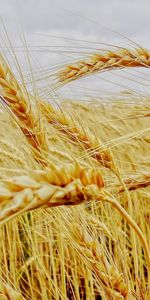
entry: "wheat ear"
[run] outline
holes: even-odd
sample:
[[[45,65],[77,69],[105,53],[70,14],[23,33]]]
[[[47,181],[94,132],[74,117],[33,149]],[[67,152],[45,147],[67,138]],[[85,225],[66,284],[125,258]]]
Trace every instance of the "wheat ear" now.
[[[129,191],[136,190],[150,186],[150,173],[146,172],[143,172],[142,174],[135,176],[129,176],[129,178],[123,180],[126,186]],[[113,188],[113,194],[119,194],[123,192],[125,191],[123,190],[125,190],[123,185],[119,186],[116,186],[114,190]]]
[[[21,88],[16,79],[14,75],[6,62],[0,54],[0,93],[1,99],[6,107],[9,107],[16,117],[23,132],[25,134],[29,141],[36,149],[39,148],[47,149],[46,139],[45,134],[44,127],[40,117],[36,106],[33,102],[31,103],[29,96],[25,89]]]
[[[42,112],[46,118],[49,123],[51,124],[61,132],[67,136],[71,141],[75,142],[79,145],[81,145],[84,149],[88,150],[92,150],[92,154],[88,154],[92,157],[98,161],[103,165],[108,168],[111,168],[112,164],[112,158],[109,150],[103,150],[103,144],[100,139],[93,134],[87,127],[83,128],[79,123],[74,120],[69,116],[67,114],[57,110],[49,103],[43,102],[45,101],[40,101],[40,108]],[[95,150],[93,152],[93,149],[97,149]]]
[[[19,176],[11,178],[5,178],[1,179],[0,186],[0,223],[5,222],[9,217],[9,219],[25,211],[41,207],[48,207],[64,205],[76,205],[84,201],[87,201],[95,198],[100,192],[104,185],[102,177],[99,171],[92,169],[86,169],[82,167],[78,164],[74,166],[67,166],[59,168],[55,167],[55,166],[45,171],[35,171],[29,176]]]
[[[136,67],[150,67],[150,51],[143,48],[136,49],[132,50],[123,48],[123,49],[115,51],[108,51],[104,53],[100,54],[97,53],[92,55],[88,58],[84,60],[78,61],[63,68],[58,72],[58,79],[60,83],[65,84],[68,82],[75,80],[79,78],[100,72],[114,69],[118,69]]]
[[[96,280],[97,278],[100,282],[105,292],[105,297],[107,294],[108,298],[106,299],[127,300],[128,298],[129,292],[128,287],[123,278],[123,274],[120,274],[117,269],[114,268],[107,259],[107,257],[102,254],[101,253],[99,245],[96,239],[92,237],[92,235],[88,233],[88,230],[85,230],[84,226],[82,226],[74,225],[72,229],[72,237],[74,242],[76,242],[75,247],[74,247],[80,254],[83,260],[90,270],[92,269]]]

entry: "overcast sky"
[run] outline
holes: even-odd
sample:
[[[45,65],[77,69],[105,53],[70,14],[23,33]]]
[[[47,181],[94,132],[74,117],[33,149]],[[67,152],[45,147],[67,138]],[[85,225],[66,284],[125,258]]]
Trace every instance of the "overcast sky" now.
[[[35,46],[48,46],[52,48],[59,45],[61,52],[62,46],[67,49],[72,46],[83,47],[83,42],[73,42],[68,39],[73,38],[79,40],[83,39],[100,43],[114,44],[120,46],[134,47],[134,44],[127,39],[128,38],[146,48],[150,48],[150,36],[149,32],[150,24],[150,0],[0,0],[0,14],[10,37],[14,47],[20,44],[23,30],[25,35],[25,38],[30,45]],[[42,52],[39,56],[40,63],[44,66],[47,64],[50,65],[63,62],[62,56],[66,59],[66,55],[62,53],[59,57],[53,54]],[[67,40],[62,38],[52,38],[52,36],[67,37]],[[0,35],[3,31],[3,27],[0,22]],[[4,47],[2,38],[1,40],[0,45]],[[91,45],[89,42],[88,46],[90,49]]]
[[[150,0],[0,0],[0,14],[7,25],[12,31],[15,30],[16,23],[22,23],[25,31],[29,34],[41,31],[47,32],[58,31],[65,33],[71,32],[72,33],[87,36],[93,35],[98,37],[99,39],[103,38],[105,39],[106,32],[104,30],[104,36],[102,36],[103,31],[100,25],[103,25],[113,30],[126,35],[133,39],[135,39],[141,43],[145,42],[148,47],[150,43],[149,39],[150,11]],[[110,32],[108,35],[112,36],[112,33]]]

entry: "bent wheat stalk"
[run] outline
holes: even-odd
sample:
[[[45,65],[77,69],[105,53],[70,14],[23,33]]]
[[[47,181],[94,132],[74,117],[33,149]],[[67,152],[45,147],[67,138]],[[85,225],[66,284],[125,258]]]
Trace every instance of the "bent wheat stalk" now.
[[[37,149],[43,148],[45,151],[47,148],[45,133],[44,126],[38,112],[36,105],[30,101],[29,95],[25,89],[21,88],[14,76],[8,65],[1,54],[0,57],[0,93],[1,99],[5,106],[10,108],[10,109],[14,114],[16,116],[22,131],[25,135],[30,143]]]
[[[78,61],[63,68],[58,72],[58,81],[63,84],[64,84],[82,77],[101,72],[109,70],[126,68],[137,67],[146,67],[146,68],[150,67],[150,51],[143,48],[136,49],[132,50],[123,48],[123,49],[115,51],[108,51],[102,54],[98,54],[98,53],[92,55],[88,58],[84,60]]]
[[[145,258],[147,262],[147,266],[148,272],[150,275],[150,252],[147,241],[146,240],[140,228],[136,223],[130,216],[126,211],[115,198],[113,195],[108,192],[109,191],[103,190],[105,191],[101,192],[101,200],[105,201],[113,205],[119,212],[128,223],[135,231],[142,243],[145,254]],[[149,276],[148,277],[148,283],[149,281]]]

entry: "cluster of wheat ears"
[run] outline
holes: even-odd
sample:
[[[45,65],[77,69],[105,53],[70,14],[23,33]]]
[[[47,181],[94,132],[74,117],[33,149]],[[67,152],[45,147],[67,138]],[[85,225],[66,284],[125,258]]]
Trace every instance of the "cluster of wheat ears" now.
[[[93,104],[67,101],[58,108],[40,97],[31,95],[24,84],[19,84],[5,57],[0,54],[0,211],[0,299],[7,300],[30,299],[34,300],[65,299],[109,300],[137,299],[146,300],[150,299],[150,173],[149,154],[150,148],[149,127],[150,106],[147,98],[133,100],[131,95],[123,101],[114,98],[109,104],[104,101],[94,101]],[[60,86],[77,79],[99,72],[122,68],[150,66],[150,52],[141,48],[135,50],[121,49],[117,51],[108,51],[102,54],[96,54],[58,70],[57,77]]]

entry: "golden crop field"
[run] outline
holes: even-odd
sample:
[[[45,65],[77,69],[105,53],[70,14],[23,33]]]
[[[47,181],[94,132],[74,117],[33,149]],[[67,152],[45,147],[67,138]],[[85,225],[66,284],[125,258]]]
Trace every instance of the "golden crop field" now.
[[[41,97],[37,85],[35,96],[29,90],[22,70],[20,81],[13,70],[14,66],[2,52],[0,58],[0,300],[68,300],[150,300],[150,126],[150,103],[148,95],[135,97],[132,93],[113,94],[109,102],[107,97],[94,97],[83,102],[75,100],[60,100],[58,105]],[[58,88],[86,76],[116,69],[150,67],[150,52],[142,48],[136,49],[120,49],[116,51],[111,50],[101,53],[95,53],[84,59],[60,66],[55,71]]]

